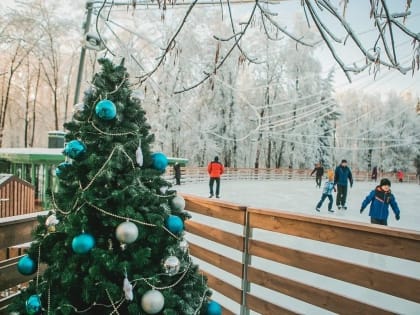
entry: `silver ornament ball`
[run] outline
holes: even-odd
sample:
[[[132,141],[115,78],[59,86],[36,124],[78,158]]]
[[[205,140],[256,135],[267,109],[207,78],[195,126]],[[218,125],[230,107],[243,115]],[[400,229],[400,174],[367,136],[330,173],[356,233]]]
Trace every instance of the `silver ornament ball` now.
[[[175,208],[182,211],[183,210],[185,209],[185,201],[183,197],[179,195],[177,195],[172,199],[172,203]]]
[[[169,256],[164,262],[163,266],[165,270],[166,274],[172,276],[178,273],[180,269],[180,263],[179,259],[175,256]]]
[[[179,244],[179,247],[183,253],[186,253],[187,252],[189,248],[189,245],[187,241],[188,240],[182,239]]]
[[[121,243],[128,244],[132,243],[137,239],[138,235],[138,230],[137,226],[133,223],[129,221],[127,221],[118,225],[117,229],[116,230],[116,237]]]
[[[156,314],[160,312],[163,309],[164,305],[164,298],[161,292],[157,290],[149,290],[142,296],[141,300],[141,304],[142,308],[146,313],[151,314]]]

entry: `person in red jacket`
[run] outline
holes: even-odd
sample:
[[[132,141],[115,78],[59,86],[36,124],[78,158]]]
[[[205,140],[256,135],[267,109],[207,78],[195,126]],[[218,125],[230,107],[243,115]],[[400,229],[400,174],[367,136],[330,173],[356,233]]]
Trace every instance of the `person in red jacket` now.
[[[221,176],[224,172],[224,167],[219,161],[219,160],[218,156],[216,156],[213,161],[210,162],[207,167],[208,173],[210,177],[209,184],[210,190],[210,194],[209,198],[212,198],[214,195],[214,189],[213,191],[214,182],[216,182],[216,198],[220,198],[220,180]]]

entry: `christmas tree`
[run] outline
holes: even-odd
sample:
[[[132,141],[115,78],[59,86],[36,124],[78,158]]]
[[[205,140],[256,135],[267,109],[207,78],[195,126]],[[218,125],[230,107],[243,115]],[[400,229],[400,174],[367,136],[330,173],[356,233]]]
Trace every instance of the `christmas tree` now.
[[[117,66],[107,59],[100,59],[101,71],[94,76],[91,87],[85,93],[83,104],[76,105],[72,121],[65,124],[66,133],[65,161],[57,166],[56,173],[59,184],[52,196],[53,211],[47,216],[38,217],[40,223],[34,232],[34,240],[27,253],[18,263],[20,273],[34,275],[34,280],[8,309],[25,314],[221,314],[220,306],[211,300],[206,280],[198,271],[197,265],[193,264],[189,255],[187,242],[184,237],[184,222],[190,215],[184,210],[185,202],[162,176],[168,163],[167,157],[163,153],[150,151],[154,139],[146,120],[145,113],[130,87],[128,74],[123,64]],[[46,268],[42,276],[39,270],[44,264]]]

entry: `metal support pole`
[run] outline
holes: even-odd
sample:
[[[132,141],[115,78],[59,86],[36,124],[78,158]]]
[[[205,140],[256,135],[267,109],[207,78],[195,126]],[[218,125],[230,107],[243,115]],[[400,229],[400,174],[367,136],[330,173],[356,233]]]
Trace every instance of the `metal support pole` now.
[[[242,300],[240,314],[243,315],[249,315],[250,311],[246,305],[247,295],[250,291],[250,284],[247,278],[248,278],[247,273],[248,275],[248,269],[251,263],[251,257],[249,254],[249,240],[252,236],[252,230],[249,225],[249,215],[247,207],[245,210],[245,215],[244,238],[244,247],[242,257],[242,263],[243,267],[242,274]]]
[[[81,50],[80,58],[79,63],[78,73],[75,90],[74,100],[74,104],[77,104],[79,100],[80,88],[81,82],[83,77],[83,73],[85,60],[86,49],[84,44],[83,43]],[[86,20],[83,27],[84,31],[84,37],[88,33],[90,26],[93,7],[93,2],[89,0],[88,0],[86,4],[87,15]]]

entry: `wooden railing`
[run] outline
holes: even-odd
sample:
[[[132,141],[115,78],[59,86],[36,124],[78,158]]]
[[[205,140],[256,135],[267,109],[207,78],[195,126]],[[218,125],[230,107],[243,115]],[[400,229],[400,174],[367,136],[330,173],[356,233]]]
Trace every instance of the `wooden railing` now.
[[[284,211],[269,211],[183,194],[186,201],[186,210],[192,214],[192,219],[186,222],[186,229],[189,234],[190,254],[198,259],[210,264],[207,269],[200,264],[211,288],[236,303],[229,309],[225,309],[225,314],[247,314],[250,310],[263,314],[294,314],[309,313],[276,302],[276,296],[280,293],[322,309],[341,314],[395,314],[395,310],[386,309],[380,302],[373,304],[369,301],[352,297],[346,287],[360,286],[359,291],[369,289],[406,300],[409,305],[420,311],[420,279],[404,273],[400,274],[378,268],[352,260],[352,256],[375,261],[391,260],[395,257],[406,260],[410,267],[401,269],[415,269],[418,276],[420,269],[420,232],[413,231],[292,213]],[[319,277],[340,281],[340,290],[334,290],[310,283],[305,283],[307,276],[289,277],[281,271],[288,270],[284,266],[294,268],[290,273],[296,273],[295,269],[315,274]],[[264,263],[252,263],[258,258],[268,261],[272,265],[278,265],[267,270]],[[211,250],[214,245],[208,244],[209,240],[227,248],[220,250]],[[229,274],[223,278],[219,277],[213,267]],[[261,289],[249,289],[257,286],[268,290],[267,294],[258,294]],[[235,277],[240,279],[240,285],[236,286],[231,283]],[[227,254],[238,252],[236,259]],[[313,249],[322,250],[328,254],[321,254]],[[343,252],[351,257],[340,257]],[[286,245],[281,241],[287,237]],[[234,233],[235,225],[238,233]]]
[[[315,179],[310,175],[313,169],[300,169],[278,168],[225,168],[225,172],[223,175],[223,180],[291,180],[306,180]],[[184,183],[208,181],[207,167],[181,167],[181,182]],[[355,181],[371,181],[371,176],[370,172],[353,170],[352,173]],[[404,182],[411,183],[419,183],[419,179],[417,178],[415,173],[409,173],[404,175]],[[378,180],[383,177],[389,178],[392,182],[397,182],[396,174],[392,172],[384,172],[378,174]],[[164,176],[166,179],[171,181],[174,177],[173,169],[168,167]],[[325,171],[325,178],[327,173]]]
[[[3,218],[0,219],[0,292],[2,295],[0,299],[0,314],[6,314],[4,309],[11,299],[18,294],[15,289],[17,286],[29,281],[34,276],[25,276],[19,273],[17,269],[17,264],[23,253],[22,248],[27,246],[26,244],[32,240],[32,232],[38,222],[36,216],[45,214],[47,212],[38,212],[25,215]]]
[[[283,211],[272,211],[183,194],[186,201],[186,209],[193,217],[185,223],[190,254],[199,265],[202,273],[207,276],[209,286],[214,292],[214,298],[223,306],[223,314],[247,314],[252,311],[262,314],[287,314],[322,313],[321,309],[342,314],[378,314],[417,313],[406,311],[405,307],[420,311],[420,232],[326,218]],[[30,241],[30,232],[36,224],[36,217],[16,217],[0,221],[0,248],[6,248]],[[16,271],[18,257],[0,262],[0,291],[29,280]],[[395,303],[387,304],[370,296],[385,293],[387,300],[397,299]],[[400,267],[388,271],[384,266],[389,260],[392,267],[396,260]],[[11,296],[0,301],[0,312],[10,302]],[[307,311],[308,306],[319,311]]]
[[[33,185],[14,176],[7,174],[6,175],[7,180],[1,183],[0,188],[0,218],[11,216],[15,216],[35,212],[35,193]]]

